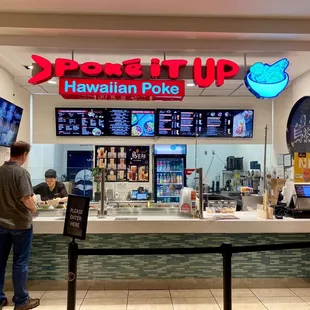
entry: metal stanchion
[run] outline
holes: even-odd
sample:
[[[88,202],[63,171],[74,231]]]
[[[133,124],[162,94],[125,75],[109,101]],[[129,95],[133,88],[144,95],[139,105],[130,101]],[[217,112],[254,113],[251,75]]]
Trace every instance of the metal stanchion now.
[[[76,308],[76,291],[77,271],[78,249],[78,245],[75,241],[74,239],[69,243],[68,252],[68,281],[67,302],[67,310],[75,310]]]
[[[223,295],[224,309],[222,310],[232,310],[232,247],[231,243],[223,243],[221,247],[222,248],[223,264]]]

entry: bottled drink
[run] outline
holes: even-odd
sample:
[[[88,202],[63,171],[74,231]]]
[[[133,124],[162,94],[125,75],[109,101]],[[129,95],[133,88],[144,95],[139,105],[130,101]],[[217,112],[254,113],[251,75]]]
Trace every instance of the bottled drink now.
[[[166,174],[163,174],[163,183],[166,183],[167,182],[166,178]]]
[[[170,173],[167,173],[167,183],[170,183],[171,182]]]
[[[166,160],[164,163],[164,171],[167,172],[168,171],[168,167],[167,169],[168,166],[168,162]]]
[[[167,168],[166,166],[167,172],[170,172],[170,163],[171,162],[167,161]]]
[[[162,170],[162,162],[160,161],[158,161],[158,167],[157,168],[160,173]]]

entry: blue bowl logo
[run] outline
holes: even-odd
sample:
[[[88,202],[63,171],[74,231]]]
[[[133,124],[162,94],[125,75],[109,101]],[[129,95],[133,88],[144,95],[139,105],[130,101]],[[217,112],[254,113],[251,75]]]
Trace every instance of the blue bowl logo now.
[[[244,80],[245,84],[251,93],[255,96],[260,99],[270,98],[274,98],[278,96],[287,86],[289,82],[289,75],[285,72],[289,65],[289,61],[285,58],[284,58],[271,65],[265,64],[258,62],[250,67]]]

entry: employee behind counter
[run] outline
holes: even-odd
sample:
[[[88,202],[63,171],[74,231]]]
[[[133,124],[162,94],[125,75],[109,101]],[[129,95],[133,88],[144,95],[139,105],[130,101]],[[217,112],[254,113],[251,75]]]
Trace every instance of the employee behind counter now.
[[[35,186],[34,186],[33,190],[35,194],[36,195],[40,195],[42,201],[46,201],[55,199],[59,199],[59,203],[63,203],[67,202],[68,198],[67,190],[66,189],[64,184],[56,180],[57,176],[56,171],[52,169],[50,169],[45,172],[45,182],[43,182]]]

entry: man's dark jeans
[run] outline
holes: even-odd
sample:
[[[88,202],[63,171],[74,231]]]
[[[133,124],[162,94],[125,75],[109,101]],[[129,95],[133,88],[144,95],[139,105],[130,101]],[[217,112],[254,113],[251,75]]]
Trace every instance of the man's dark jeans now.
[[[12,247],[13,245],[13,272],[12,276],[14,289],[14,293],[13,302],[17,305],[22,305],[26,303],[29,297],[29,294],[26,288],[28,272],[28,262],[30,256],[33,232],[32,228],[25,230],[11,230],[0,226],[0,304],[6,298],[4,292],[5,268],[6,270],[7,261]]]

